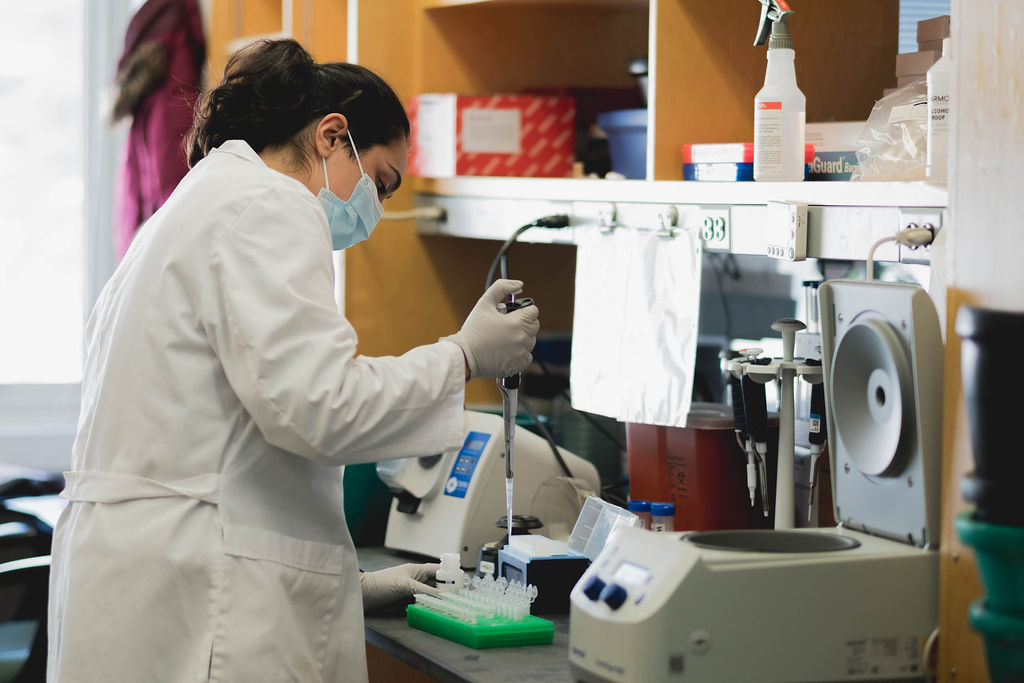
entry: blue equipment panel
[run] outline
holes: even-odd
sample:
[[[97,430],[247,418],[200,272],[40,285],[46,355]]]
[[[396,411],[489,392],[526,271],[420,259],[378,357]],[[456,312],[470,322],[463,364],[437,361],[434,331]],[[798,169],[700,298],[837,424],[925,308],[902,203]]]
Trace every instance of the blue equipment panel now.
[[[471,479],[483,452],[486,447],[491,435],[487,433],[469,431],[463,446],[457,456],[444,487],[444,495],[461,498],[465,498]]]

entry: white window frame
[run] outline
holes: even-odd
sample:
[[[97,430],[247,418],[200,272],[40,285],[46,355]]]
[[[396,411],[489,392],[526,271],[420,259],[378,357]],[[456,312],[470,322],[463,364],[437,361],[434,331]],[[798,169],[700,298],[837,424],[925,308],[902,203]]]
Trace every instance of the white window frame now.
[[[113,198],[118,165],[125,136],[125,127],[110,127],[107,116],[117,61],[123,49],[125,30],[132,13],[140,4],[138,0],[89,0],[85,8],[83,52],[84,150],[83,319],[84,324],[103,286],[114,269],[113,226],[114,215]],[[80,405],[81,383],[68,384],[0,384],[0,463],[60,472],[69,468]]]

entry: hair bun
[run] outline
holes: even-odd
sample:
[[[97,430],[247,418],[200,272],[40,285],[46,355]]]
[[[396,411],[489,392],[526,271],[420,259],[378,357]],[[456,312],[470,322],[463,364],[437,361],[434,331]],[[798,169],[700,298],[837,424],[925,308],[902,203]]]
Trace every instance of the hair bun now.
[[[364,67],[342,63],[318,65],[307,51],[294,39],[261,39],[244,46],[229,58],[222,82],[203,96],[197,104],[194,123],[188,144],[189,165],[193,165],[215,148],[232,139],[244,139],[257,154],[267,147],[295,142],[296,136],[314,121],[333,112],[344,114],[357,132],[358,149],[384,144],[409,134],[408,118],[396,94],[381,78]],[[299,145],[295,147],[301,157],[308,158],[308,146]]]

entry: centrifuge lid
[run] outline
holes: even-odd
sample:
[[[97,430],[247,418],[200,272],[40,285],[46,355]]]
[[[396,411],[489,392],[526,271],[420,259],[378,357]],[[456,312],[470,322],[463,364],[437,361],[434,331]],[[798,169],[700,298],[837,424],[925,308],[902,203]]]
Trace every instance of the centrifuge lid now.
[[[835,280],[819,286],[823,363],[836,518],[844,526],[923,547],[936,545],[939,537],[940,474],[941,460],[942,344],[937,315],[928,294],[918,286],[899,283]]]

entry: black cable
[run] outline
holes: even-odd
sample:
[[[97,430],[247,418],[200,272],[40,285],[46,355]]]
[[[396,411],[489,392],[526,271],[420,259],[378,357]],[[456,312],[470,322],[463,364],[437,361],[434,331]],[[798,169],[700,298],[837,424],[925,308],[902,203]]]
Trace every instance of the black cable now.
[[[572,409],[578,413],[596,429],[612,442],[620,452],[627,450],[625,446],[619,441],[617,437],[610,432],[596,420],[593,416],[586,412],[574,408]],[[561,395],[569,401],[571,406],[571,396],[566,389],[562,389]]]
[[[612,494],[612,491],[625,489],[629,483],[628,478],[615,483],[603,486],[601,490],[601,498],[625,509],[628,505],[627,498],[623,490],[623,495]]]
[[[564,214],[553,214],[541,218],[534,222],[520,227],[503,244],[491,264],[487,274],[485,289],[490,288],[494,281],[494,277],[500,264],[503,278],[507,278],[507,252],[523,232],[535,227],[551,229],[559,229],[569,226],[569,217]]]
[[[728,276],[734,281],[738,281],[740,277],[739,269],[732,254],[726,254],[708,253],[718,288],[719,296],[725,324],[724,337],[731,340],[731,331],[732,327],[731,314],[728,306],[726,293],[723,286],[723,274]],[[725,266],[721,265],[724,260]]]
[[[620,442],[616,436],[609,431],[587,412],[572,408],[571,403],[571,396],[566,388],[562,387],[558,392],[568,401],[570,408],[580,415],[596,429],[612,442],[620,452],[625,451],[626,447]],[[534,361],[546,376],[553,377],[554,375],[549,369],[544,362],[538,359],[534,359]]]
[[[494,281],[496,273],[500,264],[505,264],[502,268],[502,273],[503,277],[507,275],[507,260],[506,253],[512,245],[522,233],[534,227],[533,223],[520,227],[503,243],[491,264],[488,270],[485,286],[485,290],[490,288]]]
[[[548,442],[563,471],[568,477],[572,476],[564,462],[553,438],[523,397],[520,397],[520,404],[524,407]],[[610,440],[621,453],[625,448],[617,438],[607,430],[589,414],[571,407],[571,399],[566,389],[562,388],[560,392],[568,401],[572,410],[585,418],[595,428]],[[622,488],[628,485],[628,479],[615,483],[606,485],[601,488],[601,498],[626,508],[626,497],[612,494],[611,490]],[[553,377],[554,375],[543,361],[535,358],[535,362],[546,376]]]
[[[507,278],[507,251],[522,233],[534,227],[532,223],[521,227],[516,230],[511,237],[504,242],[491,264],[488,271],[485,287],[486,290],[493,284],[499,264],[501,265],[501,273],[503,278]]]
[[[535,412],[524,399],[524,397],[520,397],[519,403],[531,417],[541,434],[546,440],[558,464],[567,477],[574,478],[572,474],[558,449],[557,445],[550,433],[540,420]]]
[[[737,281],[741,280],[741,273],[735,254],[731,253],[725,253],[723,259],[727,266],[725,270],[727,275],[729,275],[732,280]]]

